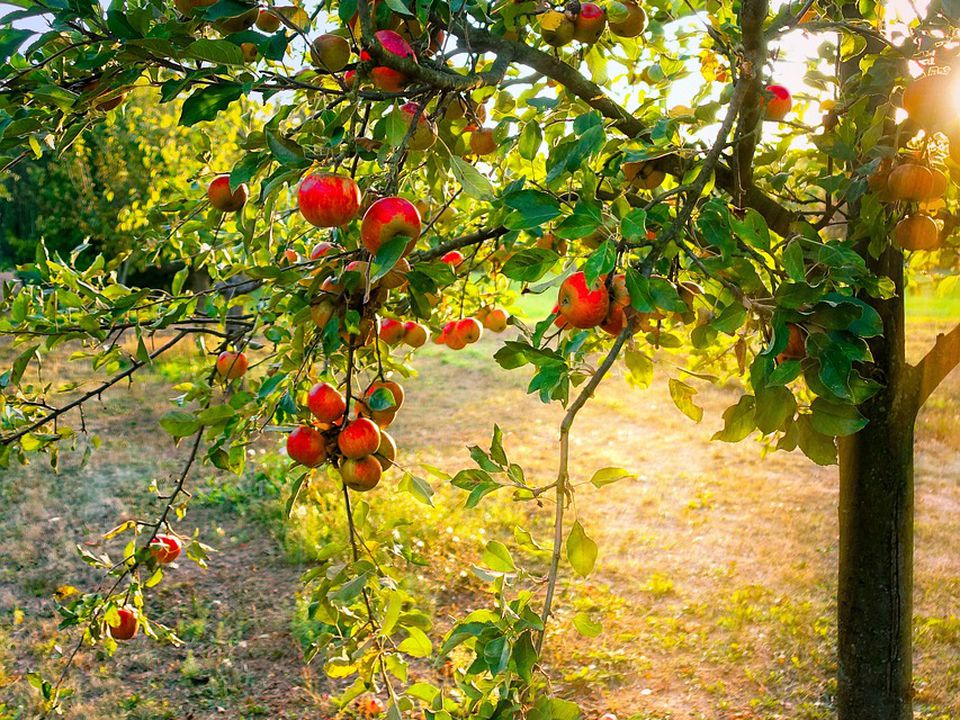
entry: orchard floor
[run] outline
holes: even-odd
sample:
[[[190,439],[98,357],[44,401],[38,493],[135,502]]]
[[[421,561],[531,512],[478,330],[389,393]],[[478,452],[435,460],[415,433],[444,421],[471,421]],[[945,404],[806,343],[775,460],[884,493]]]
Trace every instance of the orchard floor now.
[[[709,440],[735,392],[703,388],[697,398],[706,411],[697,425],[676,411],[664,387],[670,365],[658,365],[658,380],[648,392],[630,389],[619,375],[609,379],[581,414],[573,431],[571,452],[577,517],[601,548],[596,570],[588,580],[565,583],[548,643],[547,665],[557,693],[576,699],[594,715],[605,709],[639,720],[776,718],[814,720],[832,715],[835,568],[837,563],[836,468],[818,468],[798,454],[773,453],[764,458],[757,443],[721,444]],[[77,720],[116,718],[325,718],[325,687],[319,665],[303,666],[291,619],[302,566],[250,498],[223,500],[193,507],[180,529],[203,527],[203,539],[218,549],[207,572],[183,562],[150,598],[149,610],[185,638],[181,649],[155,645],[140,637],[111,659],[84,650],[71,680],[78,691],[65,716]],[[86,423],[106,440],[84,468],[76,456],[64,456],[59,476],[40,463],[0,474],[0,719],[34,717],[24,674],[39,667],[55,673],[54,641],[67,649],[73,636],[57,634],[51,594],[63,584],[94,587],[99,576],[75,559],[78,542],[96,551],[100,535],[145,499],[150,478],[173,474],[186,450],[174,448],[154,426],[172,394],[158,375],[109,395]],[[487,445],[494,421],[504,429],[506,450],[537,485],[552,482],[559,409],[543,405],[523,391],[529,376],[522,370],[505,373],[488,360],[497,339],[488,338],[458,354],[431,347],[420,363],[421,376],[405,383],[408,398],[395,426],[403,464],[428,463],[452,472],[471,465],[465,445]],[[918,430],[915,661],[917,718],[960,719],[960,372],[947,380],[923,412]],[[477,511],[463,511],[460,491],[438,489],[438,507],[421,515],[432,527],[432,567],[424,571],[423,586],[442,616],[448,598],[463,599],[474,585],[461,575],[489,537],[512,538],[512,524],[521,513],[506,496],[489,496]],[[617,465],[636,471],[638,478],[596,490],[587,481],[595,468]],[[549,500],[523,524],[545,543],[553,510]],[[599,638],[582,638],[571,622],[582,611],[604,624]],[[917,348],[932,339],[933,325],[926,322]],[[389,484],[372,503],[390,503]],[[453,563],[453,551],[468,564]]]

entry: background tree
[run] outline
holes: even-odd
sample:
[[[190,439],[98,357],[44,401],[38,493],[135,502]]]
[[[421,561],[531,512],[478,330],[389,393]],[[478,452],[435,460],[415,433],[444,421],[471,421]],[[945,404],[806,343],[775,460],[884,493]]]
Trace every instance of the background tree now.
[[[146,616],[143,598],[183,542],[175,533],[191,468],[199,460],[239,473],[249,441],[266,428],[287,430],[287,453],[301,468],[291,475],[291,508],[311,483],[340,482],[349,529],[341,551],[305,577],[313,618],[328,628],[314,647],[331,676],[356,678],[340,699],[344,703],[375,684],[388,689],[393,717],[419,706],[433,716],[575,717],[575,704],[549,695],[540,658],[563,558],[582,576],[591,572],[598,549],[579,519],[566,517],[575,489],[568,472],[568,442],[577,414],[610,369],[621,360],[636,385],[647,385],[656,359],[679,409],[699,421],[692,378],[718,382],[742,374],[745,390],[717,438],[736,442],[756,433],[778,450],[799,449],[820,464],[841,462],[840,667],[838,709],[842,719],[910,717],[911,428],[916,410],[958,359],[951,332],[915,370],[903,365],[904,253],[922,271],[955,259],[942,245],[951,228],[948,136],[955,113],[943,111],[954,48],[950,6],[887,28],[882,5],[806,4],[772,13],[764,0],[724,3],[593,4],[340,2],[316,7],[257,7],[235,0],[95,6],[25,2],[7,20],[43,17],[50,33],[4,28],[0,150],[7,168],[71,147],[104,112],[126,114],[126,97],[156,86],[162,103],[181,98],[180,126],[240,128],[241,155],[227,172],[213,157],[202,187],[186,186],[138,227],[131,257],[174,256],[186,265],[163,292],[126,285],[100,255],[86,267],[41,247],[30,270],[39,280],[11,297],[0,331],[16,338],[19,353],[5,376],[1,462],[83,441],[83,405],[189,337],[218,358],[206,379],[184,378],[162,428],[186,445],[187,461],[171,488],[160,488],[158,517],[120,524],[107,537],[130,536],[120,555],[87,557],[110,581],[60,608],[83,642],[114,645],[139,631],[176,641],[174,634]],[[507,324],[500,307],[518,292],[557,293],[557,309],[531,328],[512,318],[515,333],[494,356],[500,366],[531,372],[530,392],[564,405],[556,480],[537,484],[508,455],[497,426],[488,450],[471,448],[476,467],[442,478],[465,490],[469,507],[501,495],[536,504],[549,491],[556,499],[551,560],[546,570],[518,561],[506,544],[490,542],[483,558],[494,604],[459,619],[434,650],[429,616],[411,606],[400,559],[383,548],[390,529],[377,526],[362,492],[392,492],[378,483],[386,470],[400,477],[397,486],[430,503],[428,480],[395,465],[396,451],[386,429],[404,402],[397,378],[409,372],[412,352],[432,331],[452,352]],[[827,113],[820,128],[798,121],[806,107],[769,73],[783,37],[800,26],[813,37],[800,57]],[[84,344],[104,382],[60,399],[41,374],[43,356],[66,340]],[[467,658],[454,669],[459,698],[425,682],[407,688],[409,658],[451,655]],[[231,291],[184,291],[189,270],[202,270]],[[58,705],[72,654],[60,678],[37,681],[51,709]],[[673,106],[672,89],[694,77],[689,107]],[[591,478],[599,486],[629,473],[605,467]],[[906,84],[904,123],[890,99]],[[203,563],[204,546],[193,538],[185,553]],[[933,80],[913,80],[920,62]],[[76,409],[81,431],[64,424]]]

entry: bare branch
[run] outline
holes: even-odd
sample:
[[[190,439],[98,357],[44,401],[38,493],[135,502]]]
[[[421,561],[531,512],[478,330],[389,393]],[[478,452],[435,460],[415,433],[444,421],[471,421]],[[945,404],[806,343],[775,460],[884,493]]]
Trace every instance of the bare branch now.
[[[919,409],[942,382],[960,362],[960,323],[947,333],[939,333],[934,345],[920,361],[910,369],[915,378],[915,408]]]

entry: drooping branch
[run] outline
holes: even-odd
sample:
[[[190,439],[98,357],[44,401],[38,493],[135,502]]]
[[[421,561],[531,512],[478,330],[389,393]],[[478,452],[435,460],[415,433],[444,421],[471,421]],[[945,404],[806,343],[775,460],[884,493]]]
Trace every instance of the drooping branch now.
[[[948,332],[939,334],[934,345],[918,363],[910,369],[914,377],[914,385],[915,408],[919,409],[942,382],[960,362],[960,324]]]
[[[0,445],[6,446],[48,423],[97,396],[131,375],[157,357],[173,347],[190,334],[187,330],[182,330],[169,341],[149,354],[147,360],[134,359],[130,367],[105,381],[92,390],[61,407],[45,415],[23,428],[0,439]]]
[[[632,323],[627,323],[617,338],[600,365],[568,408],[560,424],[560,456],[557,480],[555,484],[556,492],[556,501],[553,546],[546,593],[541,618],[543,626],[537,641],[537,653],[541,652],[546,632],[546,627],[550,614],[557,584],[563,541],[564,512],[568,491],[569,471],[568,467],[569,445],[569,434],[576,416],[593,394],[616,360],[627,338],[633,330]]]
[[[422,261],[428,261],[440,257],[450,251],[479,244],[488,240],[500,237],[509,232],[507,228],[501,226],[482,230],[455,238],[439,244],[435,247],[427,250],[418,251],[411,254],[410,260],[415,262]]]

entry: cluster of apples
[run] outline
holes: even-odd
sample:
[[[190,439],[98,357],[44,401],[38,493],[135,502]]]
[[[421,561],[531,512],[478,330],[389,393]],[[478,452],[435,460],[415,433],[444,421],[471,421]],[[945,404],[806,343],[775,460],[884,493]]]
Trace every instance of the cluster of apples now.
[[[175,561],[182,552],[183,544],[178,536],[167,534],[156,534],[148,547],[153,561],[159,565],[167,565]],[[131,640],[139,633],[139,619],[136,609],[128,604],[117,609],[117,618],[115,623],[108,622],[107,626],[111,637],[116,640],[121,641]]]
[[[575,40],[585,45],[595,44],[608,26],[613,35],[625,38],[635,38],[646,29],[647,19],[645,11],[635,0],[612,1],[608,11],[593,2],[568,3],[563,10],[549,9],[541,14],[539,20],[540,35],[544,42],[554,47],[561,47]]]
[[[473,316],[447,322],[433,341],[437,344],[444,345],[452,350],[460,350],[480,340],[484,328],[497,333],[503,332],[506,328],[510,317],[505,310],[499,308],[483,307]]]
[[[353,420],[348,417],[346,399],[337,388],[327,382],[317,382],[307,394],[307,407],[317,423],[301,425],[288,435],[286,447],[288,456],[299,464],[312,468],[331,462],[338,467],[344,483],[353,490],[369,491],[378,485],[384,472],[394,464],[397,452],[397,445],[386,429],[393,421],[404,400],[403,388],[395,381],[379,380],[371,384],[354,406]]]

